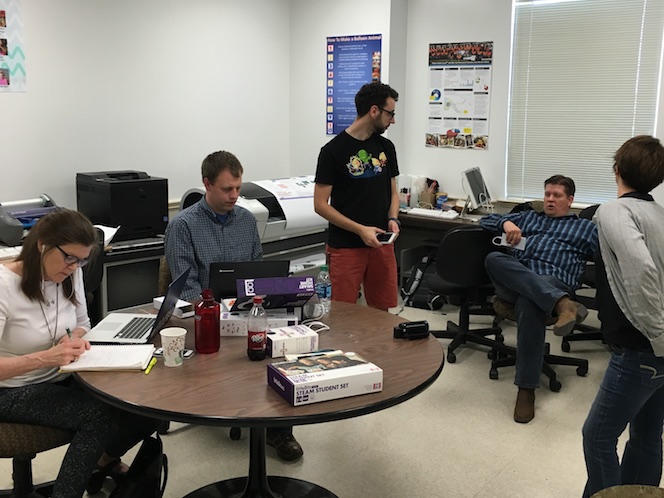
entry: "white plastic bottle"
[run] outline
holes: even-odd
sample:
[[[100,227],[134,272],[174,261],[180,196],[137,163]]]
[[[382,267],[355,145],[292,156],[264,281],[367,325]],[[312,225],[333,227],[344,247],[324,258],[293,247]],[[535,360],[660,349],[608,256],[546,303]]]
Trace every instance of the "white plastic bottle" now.
[[[327,265],[322,265],[316,281],[316,293],[323,308],[324,313],[326,313],[330,310],[330,306],[332,287]]]

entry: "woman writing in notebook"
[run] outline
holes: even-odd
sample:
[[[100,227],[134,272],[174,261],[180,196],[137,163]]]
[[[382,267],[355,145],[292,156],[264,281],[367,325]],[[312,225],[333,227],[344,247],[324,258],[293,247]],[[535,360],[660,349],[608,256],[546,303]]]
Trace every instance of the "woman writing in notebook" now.
[[[75,361],[91,346],[83,337],[91,326],[87,312],[81,267],[86,264],[97,244],[97,234],[89,220],[76,211],[58,209],[43,217],[28,233],[20,254],[15,261],[0,266],[0,421],[57,427],[71,431],[74,435],[57,477],[52,496],[65,498],[80,497],[87,486],[89,492],[99,491],[107,474],[119,482],[128,469],[120,460],[120,456],[142,439],[156,430],[158,422],[111,408],[82,390],[73,377],[59,371],[59,367]]]

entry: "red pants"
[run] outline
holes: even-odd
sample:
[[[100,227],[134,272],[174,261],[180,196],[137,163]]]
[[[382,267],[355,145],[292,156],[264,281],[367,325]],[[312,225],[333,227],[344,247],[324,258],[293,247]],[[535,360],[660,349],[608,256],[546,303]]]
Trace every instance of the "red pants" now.
[[[327,251],[332,287],[332,300],[352,303],[356,303],[358,298],[361,284],[363,284],[367,304],[371,307],[385,311],[397,305],[397,268],[393,244],[387,244],[377,248],[334,248],[327,246]]]

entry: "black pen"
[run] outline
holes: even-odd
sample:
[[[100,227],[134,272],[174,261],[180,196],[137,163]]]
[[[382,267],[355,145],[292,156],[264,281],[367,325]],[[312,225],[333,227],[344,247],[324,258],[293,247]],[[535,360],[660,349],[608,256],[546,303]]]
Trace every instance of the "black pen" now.
[[[66,332],[70,340],[72,340],[72,333],[69,327],[66,327]]]

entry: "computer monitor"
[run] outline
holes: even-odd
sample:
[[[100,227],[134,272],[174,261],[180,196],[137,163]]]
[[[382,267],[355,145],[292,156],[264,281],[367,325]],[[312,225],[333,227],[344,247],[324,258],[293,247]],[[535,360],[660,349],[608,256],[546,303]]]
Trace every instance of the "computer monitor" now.
[[[475,167],[467,170],[462,173],[462,180],[464,188],[468,196],[467,204],[469,204],[471,210],[482,208],[489,210],[492,209],[491,198],[481,173],[479,167]]]

